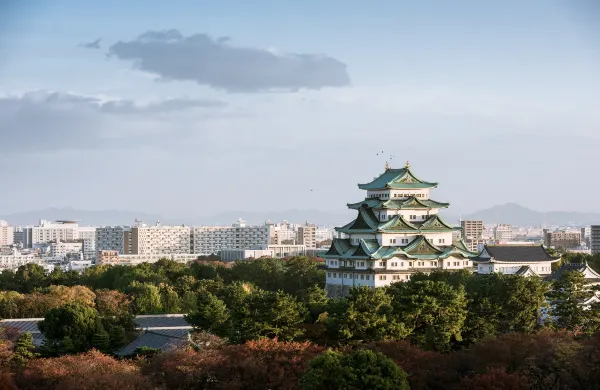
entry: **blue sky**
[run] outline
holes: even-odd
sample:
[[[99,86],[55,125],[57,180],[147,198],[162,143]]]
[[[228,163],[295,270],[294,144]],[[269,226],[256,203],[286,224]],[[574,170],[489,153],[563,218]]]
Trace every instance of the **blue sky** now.
[[[0,1],[0,145],[0,162],[12,168],[0,171],[0,182],[20,183],[0,195],[0,214],[59,205],[91,209],[117,208],[160,213],[171,217],[208,215],[231,208],[258,211],[312,208],[337,212],[363,195],[354,186],[380,173],[387,158],[393,167],[410,160],[417,175],[441,183],[435,198],[451,202],[456,215],[511,201],[544,211],[557,210],[600,211],[597,196],[600,185],[592,179],[594,156],[600,145],[600,27],[600,7],[594,1],[392,1],[214,2],[192,1],[48,1]],[[576,192],[580,202],[565,203],[565,192],[556,183],[583,183]],[[82,47],[101,37],[98,49]]]

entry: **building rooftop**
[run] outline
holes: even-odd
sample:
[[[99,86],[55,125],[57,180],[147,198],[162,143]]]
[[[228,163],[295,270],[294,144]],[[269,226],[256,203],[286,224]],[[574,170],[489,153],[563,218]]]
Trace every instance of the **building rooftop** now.
[[[484,262],[492,260],[503,262],[530,262],[553,261],[557,261],[561,258],[552,257],[543,246],[529,245],[486,245],[479,255],[479,256],[472,260]]]
[[[386,166],[386,171],[369,183],[362,184],[358,184],[359,189],[367,190],[390,189],[420,189],[437,187],[438,183],[426,182],[416,177],[410,170],[410,166],[407,161],[406,167],[399,169],[392,169]]]
[[[552,273],[550,280],[557,280],[561,279],[563,275],[567,272],[574,272],[574,271],[583,273],[585,277],[587,282],[600,282],[600,273],[595,271],[586,263],[566,263],[561,265],[557,270]]]
[[[139,315],[135,317],[135,322],[141,331],[137,338],[116,354],[123,356],[131,354],[137,348],[142,347],[166,349],[175,347],[186,343],[188,333],[193,327],[185,321],[184,314],[164,314],[160,315]],[[20,319],[6,319],[0,321],[0,327],[7,326],[15,329],[22,333],[31,333],[33,338],[34,344],[38,346],[42,344],[44,340],[44,336],[39,330],[38,323],[45,318],[22,318]]]

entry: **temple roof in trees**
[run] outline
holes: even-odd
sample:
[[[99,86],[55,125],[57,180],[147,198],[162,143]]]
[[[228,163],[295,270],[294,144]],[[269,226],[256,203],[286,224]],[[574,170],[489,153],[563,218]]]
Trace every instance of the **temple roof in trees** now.
[[[525,245],[486,245],[478,256],[472,261],[485,262],[545,262],[549,261],[554,262],[560,260],[560,257],[554,257],[549,254],[543,246]]]
[[[386,171],[369,183],[362,184],[358,184],[358,188],[365,190],[401,189],[421,189],[437,187],[438,183],[426,182],[416,177],[410,170],[410,165],[407,163],[405,167],[400,169],[392,169],[386,166]]]
[[[349,234],[352,233],[356,234],[363,233],[408,233],[431,232],[446,232],[455,229],[444,221],[439,215],[435,214],[431,216],[426,220],[417,222],[415,221],[409,222],[401,215],[394,215],[390,220],[380,222],[370,208],[364,207],[358,210],[358,215],[356,219],[342,227],[336,228],[336,231]]]
[[[346,205],[352,209],[358,209],[362,207],[366,207],[376,209],[428,209],[447,208],[450,204],[427,199],[421,199],[414,197],[410,197],[406,199],[394,199],[384,200],[377,198],[368,198],[360,202]]]
[[[434,260],[443,259],[453,256],[465,258],[471,258],[478,254],[468,251],[463,245],[436,246],[421,235],[405,246],[380,246],[376,239],[360,239],[357,245],[352,245],[350,239],[334,239],[329,250],[323,257],[328,258],[367,260],[383,260],[395,257],[408,259],[421,260]]]
[[[555,271],[554,271],[550,277],[551,280],[557,280],[561,279],[566,272],[579,272],[583,274],[587,282],[600,282],[600,273],[595,271],[585,262],[583,263],[567,263],[563,264]]]

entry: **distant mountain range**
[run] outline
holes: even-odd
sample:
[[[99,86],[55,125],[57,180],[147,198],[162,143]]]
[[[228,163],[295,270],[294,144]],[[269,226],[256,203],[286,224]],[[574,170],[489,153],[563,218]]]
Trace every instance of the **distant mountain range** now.
[[[309,222],[329,226],[341,226],[350,221],[354,216],[354,212],[350,210],[342,213],[332,213],[312,209],[263,212],[230,211],[210,216],[187,217],[182,219],[172,218],[163,218],[159,215],[140,212],[116,210],[105,210],[101,211],[87,210],[78,210],[70,208],[50,208],[48,209],[17,213],[10,215],[0,216],[0,220],[6,220],[12,225],[33,225],[38,223],[40,219],[52,221],[59,220],[79,220],[81,225],[130,225],[137,219],[149,224],[153,224],[157,221],[167,224],[176,225],[184,224],[189,225],[229,225],[241,218],[250,224],[261,224],[268,220],[275,222],[287,220],[293,223],[300,223]],[[522,226],[564,225],[581,225],[600,224],[600,213],[567,212],[561,211],[543,212],[532,210],[514,203],[508,203],[461,216],[465,220],[483,220],[485,224],[504,223]],[[441,212],[444,219],[453,224],[457,223],[458,217]]]
[[[40,220],[56,221],[59,220],[72,220],[81,221],[79,225],[91,225],[95,226],[104,225],[130,225],[137,219],[153,223],[160,220],[160,216],[152,214],[138,212],[118,210],[78,210],[71,208],[49,208],[47,209],[23,212],[4,216],[0,216],[0,220],[6,220],[12,225],[37,225]]]
[[[541,212],[524,207],[514,203],[507,203],[503,205],[496,206],[461,217],[465,220],[482,220],[485,224],[504,223],[522,226],[558,225],[562,226],[571,225],[583,225],[600,224],[600,213],[569,212],[559,211]]]

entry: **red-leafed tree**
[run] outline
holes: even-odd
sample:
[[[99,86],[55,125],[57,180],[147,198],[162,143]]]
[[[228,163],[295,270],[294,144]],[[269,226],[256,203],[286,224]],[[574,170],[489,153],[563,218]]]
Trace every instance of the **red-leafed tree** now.
[[[503,369],[495,368],[497,369],[492,369],[485,373],[465,378],[460,384],[459,388],[465,390],[504,390],[508,389],[513,390],[526,390],[529,388],[526,380],[516,373],[508,374]]]
[[[152,388],[150,381],[141,375],[139,368],[136,364],[125,361],[120,361],[94,350],[84,354],[67,356],[56,358],[38,359],[30,362],[25,369],[16,373],[16,382],[19,389],[26,390],[30,389],[65,390],[110,390],[114,389],[123,390],[143,390]]]
[[[310,343],[285,342],[267,339],[255,340],[242,345],[231,345],[218,350],[210,349],[197,351],[189,350],[181,350],[162,354],[152,359],[145,368],[146,373],[161,380],[157,385],[162,385],[168,388],[189,389],[206,388],[210,385],[214,388],[235,389],[284,389],[291,390],[298,389],[299,378],[305,370],[309,361],[321,352],[323,349]]]

